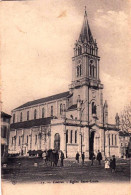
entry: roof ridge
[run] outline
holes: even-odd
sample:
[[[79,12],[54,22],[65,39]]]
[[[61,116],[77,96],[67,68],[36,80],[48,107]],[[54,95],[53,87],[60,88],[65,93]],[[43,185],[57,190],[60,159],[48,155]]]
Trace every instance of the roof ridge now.
[[[70,91],[65,91],[67,92],[61,92],[63,93],[56,94],[49,96],[37,99],[30,101],[29,101],[14,109],[12,110],[15,110],[21,108],[28,107],[32,105],[38,104],[44,102],[42,103],[49,101],[61,98],[64,96],[67,96],[69,92]]]

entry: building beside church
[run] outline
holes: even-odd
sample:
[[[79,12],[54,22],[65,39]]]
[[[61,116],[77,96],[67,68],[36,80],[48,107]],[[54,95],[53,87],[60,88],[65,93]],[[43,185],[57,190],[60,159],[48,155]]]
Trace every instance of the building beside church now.
[[[9,115],[6,113],[2,111],[1,114],[1,156],[2,158],[7,156],[8,154],[9,137],[10,127],[10,123],[11,115]]]
[[[87,14],[85,10],[83,25],[78,39],[75,43],[74,50],[74,55],[72,59],[72,80],[69,86],[69,91],[44,98],[28,102],[12,110],[11,128],[9,146],[9,153],[19,153],[23,155],[28,155],[28,150],[42,150],[42,151],[50,149],[62,150],[65,154],[66,157],[75,157],[77,151],[80,153],[85,152],[85,156],[88,157],[91,152],[97,153],[99,149],[104,157],[112,155],[120,156],[120,148],[119,129],[117,123],[114,125],[108,123],[108,105],[106,100],[103,104],[103,85],[100,79],[100,60],[97,43],[94,39],[88,23]]]

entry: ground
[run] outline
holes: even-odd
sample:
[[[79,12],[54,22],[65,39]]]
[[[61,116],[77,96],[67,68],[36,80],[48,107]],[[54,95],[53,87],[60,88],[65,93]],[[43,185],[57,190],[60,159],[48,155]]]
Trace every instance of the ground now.
[[[84,165],[82,165],[81,160],[79,164],[75,162],[75,159],[65,159],[64,162],[64,167],[61,167],[59,161],[57,167],[51,167],[49,161],[46,166],[42,158],[29,158],[25,157],[27,158],[12,158],[8,159],[7,164],[8,165],[2,165],[2,181],[9,182],[14,183],[12,184],[21,183],[28,183],[32,182],[37,183],[66,183],[64,182],[73,183],[85,183],[118,182],[124,182],[128,183],[130,180],[130,161],[129,159],[123,160],[125,159],[117,159],[117,168],[115,173],[112,173],[111,170],[105,170],[104,167],[104,160],[100,166],[97,161],[95,161],[93,166],[91,166],[91,162],[86,160]]]

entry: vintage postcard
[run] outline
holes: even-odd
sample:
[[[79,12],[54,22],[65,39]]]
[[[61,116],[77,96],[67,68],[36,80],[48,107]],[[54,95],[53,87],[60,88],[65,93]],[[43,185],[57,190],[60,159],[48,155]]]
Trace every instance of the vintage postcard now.
[[[25,0],[6,1],[4,0],[0,2],[0,37],[1,91],[1,185],[2,195],[9,194],[58,194],[90,194],[127,195],[131,193],[130,184],[131,133],[131,82],[130,53],[131,49],[130,22],[130,15],[131,1],[127,0],[45,0]]]

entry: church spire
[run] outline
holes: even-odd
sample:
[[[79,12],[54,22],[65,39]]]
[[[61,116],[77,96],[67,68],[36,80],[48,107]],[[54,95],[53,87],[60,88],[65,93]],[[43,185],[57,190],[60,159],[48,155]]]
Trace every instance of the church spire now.
[[[87,16],[87,12],[86,7],[85,5],[85,16]]]
[[[81,31],[78,41],[83,43],[92,42],[94,43],[93,37],[88,23],[87,14],[86,7],[85,5],[85,10],[84,19]]]

